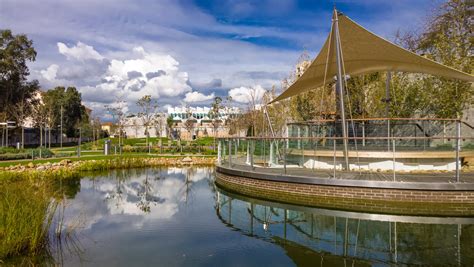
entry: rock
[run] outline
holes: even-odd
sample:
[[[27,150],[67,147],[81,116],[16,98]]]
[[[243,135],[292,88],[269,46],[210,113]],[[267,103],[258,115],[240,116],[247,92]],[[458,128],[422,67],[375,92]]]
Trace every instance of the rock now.
[[[28,163],[27,167],[30,168],[34,168],[35,167],[34,163],[30,162],[31,163]]]
[[[35,169],[38,171],[42,171],[46,170],[46,167],[42,165],[39,166]]]
[[[193,161],[190,157],[186,157],[182,159],[181,162],[184,163],[192,163]]]
[[[67,166],[67,165],[72,163],[72,161],[68,159],[65,159],[59,162],[59,164],[63,166]]]

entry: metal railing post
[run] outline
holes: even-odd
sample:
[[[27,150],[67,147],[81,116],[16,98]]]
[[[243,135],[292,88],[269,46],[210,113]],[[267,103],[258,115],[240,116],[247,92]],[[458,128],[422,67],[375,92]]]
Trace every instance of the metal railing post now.
[[[254,156],[253,158],[255,143],[254,145],[254,140],[249,140],[250,144],[250,162],[252,170],[254,169]]]
[[[365,121],[362,121],[362,144],[365,148],[366,143],[365,136]]]
[[[393,181],[396,181],[396,165],[395,148],[395,139],[392,139],[392,143],[393,159]]]
[[[336,140],[334,137],[333,142],[333,178],[336,178]]]
[[[286,156],[287,152],[286,154],[286,144],[283,149],[283,160],[284,170],[284,174],[287,174]],[[288,139],[284,139],[286,143],[287,142],[288,144]]]
[[[220,139],[218,141],[218,165],[221,165],[222,161],[222,143]]]
[[[232,142],[230,138],[228,141],[228,166],[231,167],[232,165]]]
[[[460,169],[461,165],[459,151],[460,153],[460,148],[461,130],[461,125],[460,120],[457,120],[456,123],[456,182],[459,182],[460,180]]]

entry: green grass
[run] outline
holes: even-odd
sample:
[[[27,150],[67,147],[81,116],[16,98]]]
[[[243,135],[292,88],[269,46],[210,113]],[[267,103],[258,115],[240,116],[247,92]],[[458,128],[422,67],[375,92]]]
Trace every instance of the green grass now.
[[[50,182],[46,181],[38,180],[34,182],[30,180],[22,180],[18,181],[0,182],[0,259],[5,259],[9,257],[21,255],[35,256],[48,250],[48,233],[57,204],[55,201],[51,202],[52,195]]]
[[[31,170],[19,172],[7,171],[0,171],[0,264],[16,256],[23,257],[28,262],[22,262],[18,265],[34,265],[34,259],[38,257],[50,259],[52,242],[49,237],[62,238],[56,234],[51,237],[48,233],[52,226],[56,227],[53,218],[63,195],[67,195],[67,192],[59,192],[58,181],[74,183],[86,171],[103,171],[113,169],[129,169],[134,168],[156,166],[157,162],[151,162],[143,159],[162,157],[166,158],[181,157],[183,155],[168,155],[162,156],[143,154],[132,153],[114,156],[94,155],[77,158],[68,158],[73,161],[79,160],[85,161],[73,169],[67,168],[56,170],[39,171]],[[32,161],[20,161],[18,162],[0,162],[0,166],[7,166],[13,164],[27,164]],[[37,163],[50,162],[57,162],[64,159],[42,159],[33,162]]]

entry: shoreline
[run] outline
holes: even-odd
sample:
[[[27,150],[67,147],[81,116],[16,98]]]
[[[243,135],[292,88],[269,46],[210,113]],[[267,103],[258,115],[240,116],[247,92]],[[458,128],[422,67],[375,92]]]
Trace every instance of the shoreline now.
[[[124,157],[116,157],[100,159],[81,160],[81,159],[74,160],[68,159],[64,159],[54,162],[49,161],[38,163],[30,162],[26,164],[18,164],[7,167],[0,167],[0,181],[16,180],[21,179],[65,179],[79,177],[81,172],[88,171],[97,171],[117,169],[138,168],[164,166],[215,166],[216,157],[202,156],[178,156],[170,157],[166,156],[156,157],[140,157],[126,156]]]

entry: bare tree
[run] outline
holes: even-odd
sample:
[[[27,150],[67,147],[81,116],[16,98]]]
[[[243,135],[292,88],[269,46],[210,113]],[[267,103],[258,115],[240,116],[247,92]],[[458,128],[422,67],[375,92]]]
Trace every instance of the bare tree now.
[[[112,115],[114,122],[115,120],[118,124],[119,136],[119,146],[123,145],[122,144],[122,141],[123,125],[126,115],[124,111],[125,103],[121,98],[118,98],[114,104],[110,105],[105,105],[106,110]]]
[[[40,133],[40,147],[42,147],[44,142],[43,141],[43,130],[48,118],[47,115],[47,108],[44,104],[40,103],[40,104],[34,106],[33,109],[33,119],[35,124],[39,127]],[[44,139],[46,139],[46,136],[44,136]]]
[[[141,110],[142,111],[138,113],[138,115],[141,119],[144,127],[145,127],[146,140],[146,144],[148,147],[149,132],[149,128],[153,122],[155,114],[155,112],[158,106],[157,105],[156,101],[151,98],[151,95],[145,95],[137,101],[137,104]]]
[[[161,133],[163,128],[163,114],[160,114],[158,113],[153,116],[153,121],[152,123],[155,129],[155,133],[157,138],[161,137]]]
[[[195,127],[195,123],[196,121],[194,117],[192,115],[191,109],[192,108],[188,107],[186,109],[187,116],[186,120],[184,124],[184,126],[189,133],[192,140],[193,135],[193,131]]]
[[[211,123],[213,128],[214,146],[214,150],[216,149],[216,145],[217,131],[222,121],[220,117],[220,111],[222,108],[222,98],[220,97],[215,97],[215,98],[208,115],[211,120]]]
[[[18,126],[22,127],[21,128],[21,147],[24,148],[24,124],[30,109],[30,106],[27,100],[23,99],[20,100],[20,101],[10,107],[10,113],[14,118]]]

